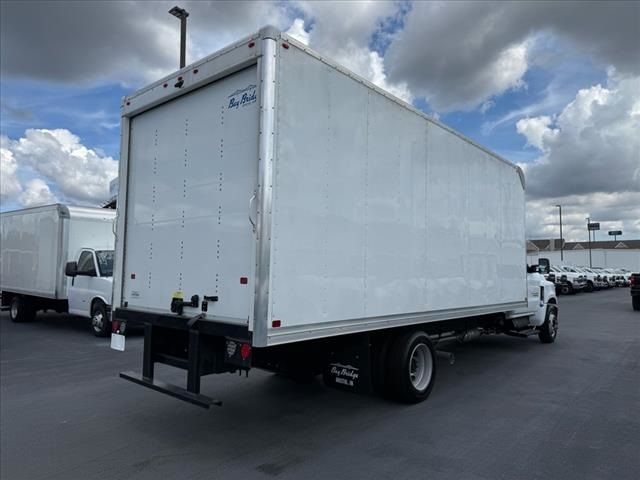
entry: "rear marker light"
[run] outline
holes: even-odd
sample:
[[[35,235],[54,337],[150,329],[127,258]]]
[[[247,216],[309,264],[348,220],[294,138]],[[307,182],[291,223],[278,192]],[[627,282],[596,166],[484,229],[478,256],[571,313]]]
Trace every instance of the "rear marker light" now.
[[[240,349],[240,354],[243,360],[245,360],[250,356],[251,352],[251,347],[250,345],[245,343],[244,345],[243,343]]]
[[[167,88],[168,86],[167,82],[166,84],[165,82],[163,85],[163,88]]]
[[[281,320],[273,320],[272,323],[272,328],[279,328],[281,325]]]
[[[129,100],[128,102],[127,100],[126,105],[129,106],[130,104]]]
[[[131,276],[130,274],[131,279],[135,279],[136,278],[136,274],[135,273],[131,273]]]
[[[282,44],[283,48],[288,49],[289,49],[289,45],[286,43],[284,43]]]
[[[244,285],[248,284],[248,278],[246,277],[240,277],[240,284]]]
[[[180,76],[178,77],[178,81],[180,81],[184,79],[182,78],[184,77]]]
[[[248,44],[248,48],[253,48],[255,46],[255,42],[251,42]]]
[[[192,72],[195,74],[196,74],[200,71],[197,69],[196,69]]]
[[[117,320],[113,320],[112,323],[112,333],[119,333],[120,326],[120,322]]]

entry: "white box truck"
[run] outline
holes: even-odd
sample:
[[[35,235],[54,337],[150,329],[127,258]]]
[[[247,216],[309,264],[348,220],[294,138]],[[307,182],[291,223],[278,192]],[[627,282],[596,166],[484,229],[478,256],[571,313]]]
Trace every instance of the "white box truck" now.
[[[104,336],[112,332],[109,320],[112,291],[112,276],[115,238],[114,233],[115,211],[110,209],[79,207],[56,204],[8,212],[0,214],[0,290],[2,294],[2,306],[9,308],[11,321],[19,322],[32,320],[38,310],[51,310],[65,312],[90,318],[93,331],[97,336]]]
[[[354,390],[380,389],[407,403],[426,399],[435,379],[435,345],[449,339],[467,339],[486,333],[537,334],[544,343],[553,341],[558,326],[554,287],[536,272],[527,276],[525,250],[525,204],[523,172],[513,165],[270,26],[123,99],[113,321],[144,324],[145,337],[142,373],[124,372],[122,378],[204,407],[220,402],[199,393],[201,375],[261,368],[303,377],[323,373],[326,383]],[[163,363],[187,370],[187,389],[154,379],[154,364]]]

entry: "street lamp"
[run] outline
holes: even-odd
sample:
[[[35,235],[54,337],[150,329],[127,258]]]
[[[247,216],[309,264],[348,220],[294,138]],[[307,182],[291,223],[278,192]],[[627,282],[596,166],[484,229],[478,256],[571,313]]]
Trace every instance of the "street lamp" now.
[[[189,14],[186,10],[177,6],[176,5],[167,12],[179,19],[181,23],[180,53],[180,69],[184,68],[186,61],[186,30],[187,18]]]
[[[561,262],[563,262],[563,246],[564,242],[563,241],[562,220],[562,206],[560,205],[555,205],[559,210],[559,214],[560,234],[560,239],[561,245],[560,243],[561,257]]]
[[[591,221],[590,217],[585,218],[587,222],[588,238],[589,258],[589,267],[592,268],[592,261],[591,240]]]

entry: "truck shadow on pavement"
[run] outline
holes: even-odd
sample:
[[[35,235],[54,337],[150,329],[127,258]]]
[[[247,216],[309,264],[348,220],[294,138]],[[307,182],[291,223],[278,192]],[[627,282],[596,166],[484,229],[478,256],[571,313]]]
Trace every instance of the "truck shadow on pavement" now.
[[[207,411],[144,391],[136,392],[135,397],[151,402],[127,418],[128,426],[164,444],[172,443],[171,448],[195,459],[219,462],[232,458],[244,457],[252,464],[252,472],[273,476],[298,467],[321,452],[330,455],[336,446],[352,441],[356,431],[358,438],[376,438],[378,447],[385,430],[396,422],[414,427],[423,436],[422,443],[438,443],[438,430],[427,431],[426,426],[448,423],[442,419],[452,418],[451,400],[468,394],[469,389],[476,389],[476,396],[488,397],[493,404],[512,400],[492,397],[490,385],[503,383],[518,366],[518,358],[535,357],[537,349],[545,347],[533,339],[487,338],[466,344],[449,346],[458,359],[452,367],[445,359],[438,359],[438,376],[434,390],[427,401],[416,405],[401,405],[377,396],[342,392],[325,387],[319,377],[309,384],[299,384],[288,378],[264,372],[251,372],[248,379],[225,375],[204,378],[202,388],[204,394],[223,397],[224,406]],[[477,393],[478,386],[484,384],[484,393]],[[379,451],[370,450],[371,456],[379,456]],[[411,434],[411,429],[394,435]],[[515,357],[508,352],[518,352]]]

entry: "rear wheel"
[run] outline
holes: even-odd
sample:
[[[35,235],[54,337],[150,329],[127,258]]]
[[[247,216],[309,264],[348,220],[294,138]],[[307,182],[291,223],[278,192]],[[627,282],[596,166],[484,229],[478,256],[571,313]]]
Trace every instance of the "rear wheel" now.
[[[567,295],[571,293],[572,291],[572,289],[569,284],[562,284],[560,291],[561,294],[563,295]]]
[[[585,287],[585,291],[588,292],[592,292],[594,291],[594,287],[593,282],[589,281],[588,281]]]
[[[96,301],[92,307],[91,320],[92,327],[93,331],[96,336],[101,337],[107,336],[110,332],[111,324],[108,319],[106,307],[104,303],[100,301]]]
[[[547,307],[547,313],[545,321],[540,327],[540,329],[538,333],[539,339],[542,343],[553,343],[556,339],[558,328],[558,310],[557,306],[553,304],[549,304]]]
[[[26,322],[34,320],[36,313],[35,309],[23,296],[16,295],[11,299],[10,308],[10,317],[13,322]]]
[[[417,403],[426,399],[432,390],[436,374],[436,363],[435,350],[428,336],[423,331],[410,331],[398,337],[391,345],[388,357],[388,367],[385,378],[385,383],[391,396],[395,399],[405,403]]]

